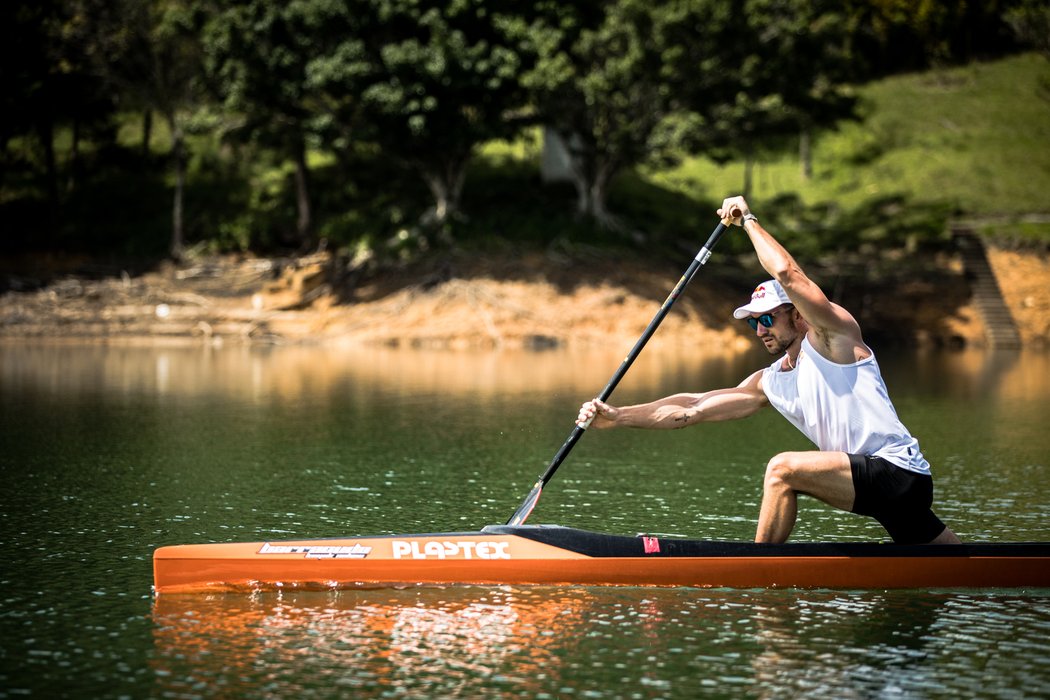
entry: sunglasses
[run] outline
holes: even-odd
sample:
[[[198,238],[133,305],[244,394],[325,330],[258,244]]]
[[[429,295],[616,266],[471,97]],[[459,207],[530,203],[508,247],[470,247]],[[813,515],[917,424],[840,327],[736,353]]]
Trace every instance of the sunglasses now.
[[[771,328],[774,323],[774,317],[786,309],[780,309],[770,313],[764,313],[757,317],[748,317],[746,320],[751,329],[757,331],[759,324],[766,328]]]

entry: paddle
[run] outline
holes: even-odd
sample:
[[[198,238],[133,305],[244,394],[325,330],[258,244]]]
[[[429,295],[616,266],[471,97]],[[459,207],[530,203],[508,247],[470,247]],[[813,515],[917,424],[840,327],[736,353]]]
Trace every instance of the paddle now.
[[[728,216],[717,225],[707,241],[690,264],[686,271],[613,376],[597,398],[602,401],[607,401],[616,387],[633,363],[665,317],[674,303],[699,269],[706,263],[711,254],[712,250],[733,219]],[[507,522],[507,525],[522,525],[534,508],[544,487],[586,430],[587,426],[577,425],[553,458],[546,470],[539,478],[526,498]],[[735,217],[740,212],[733,212]]]

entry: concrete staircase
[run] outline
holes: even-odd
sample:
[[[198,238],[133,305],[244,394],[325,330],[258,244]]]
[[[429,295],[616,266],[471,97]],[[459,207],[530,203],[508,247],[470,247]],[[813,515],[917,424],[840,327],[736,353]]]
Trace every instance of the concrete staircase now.
[[[974,305],[984,321],[988,345],[993,348],[1014,349],[1021,347],[1021,340],[1017,326],[1006,305],[994,273],[989,263],[983,241],[971,229],[964,227],[957,227],[952,230],[953,238],[962,260],[966,276],[970,284]]]

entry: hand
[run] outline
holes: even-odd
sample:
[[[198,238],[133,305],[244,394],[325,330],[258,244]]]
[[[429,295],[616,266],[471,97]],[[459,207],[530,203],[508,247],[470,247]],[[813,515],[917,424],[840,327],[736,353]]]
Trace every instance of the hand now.
[[[749,207],[743,196],[736,196],[724,199],[721,209],[717,210],[717,215],[723,219],[732,219],[731,223],[735,225],[742,225],[743,217],[750,213]]]
[[[584,429],[590,426],[600,429],[613,426],[620,414],[619,409],[609,405],[597,399],[593,399],[582,404],[576,424]]]

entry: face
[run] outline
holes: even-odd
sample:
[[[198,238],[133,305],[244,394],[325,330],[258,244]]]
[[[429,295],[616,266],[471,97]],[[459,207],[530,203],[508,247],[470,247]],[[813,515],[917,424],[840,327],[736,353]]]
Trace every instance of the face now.
[[[796,322],[794,307],[790,305],[783,305],[764,314],[752,314],[746,321],[753,327],[757,336],[771,355],[778,355],[784,352],[798,339],[800,332]]]

